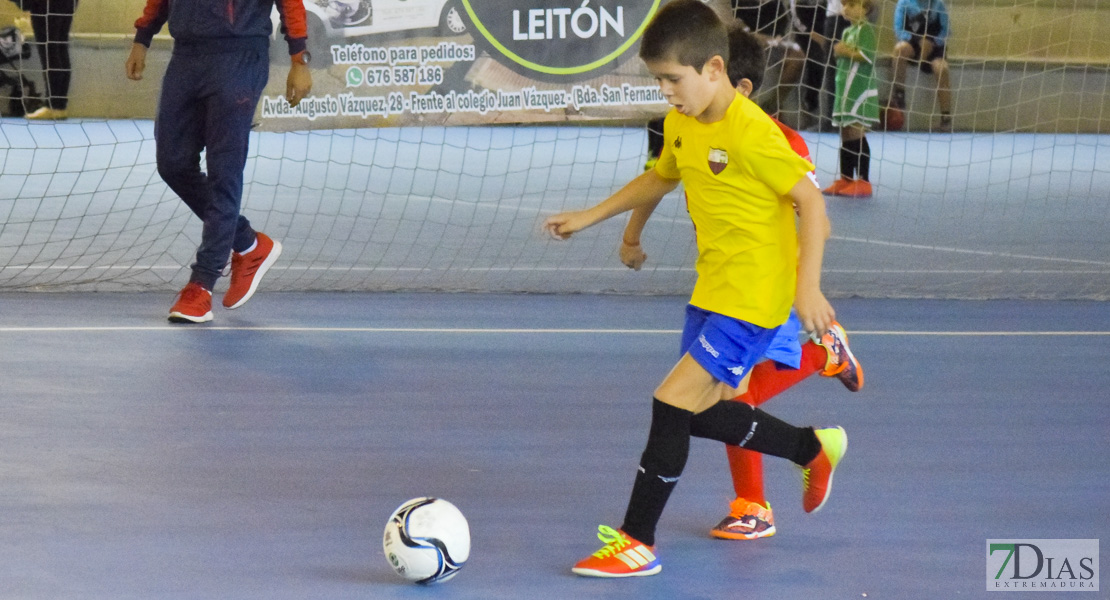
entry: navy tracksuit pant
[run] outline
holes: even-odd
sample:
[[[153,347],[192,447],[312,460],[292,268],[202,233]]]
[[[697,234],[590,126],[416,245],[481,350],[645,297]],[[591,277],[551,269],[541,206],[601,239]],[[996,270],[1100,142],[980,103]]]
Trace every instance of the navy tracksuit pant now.
[[[69,48],[69,36],[74,14],[77,7],[77,0],[24,0],[17,2],[22,9],[30,11],[34,40],[44,72],[47,106],[53,109],[64,110],[68,107],[68,96],[72,73],[72,69]]]
[[[256,106],[269,75],[268,38],[207,39],[203,42],[177,41],[165,75],[155,126],[155,135],[158,172],[167,184],[203,222],[202,237],[190,279],[212,290],[228,261],[232,250],[244,251],[255,242],[255,233],[247,219],[240,215],[244,173],[250,132]],[[200,168],[201,149],[206,150],[206,172]]]

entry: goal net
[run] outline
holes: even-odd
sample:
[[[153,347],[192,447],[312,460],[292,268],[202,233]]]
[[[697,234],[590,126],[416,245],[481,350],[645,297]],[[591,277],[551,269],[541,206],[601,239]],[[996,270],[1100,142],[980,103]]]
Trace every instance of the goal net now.
[[[537,75],[520,66],[544,63],[519,51],[510,65],[486,39],[498,36],[496,26],[475,2],[441,2],[431,20],[410,32],[340,38],[342,27],[325,28],[324,64],[314,64],[314,98],[297,114],[280,101],[286,69],[278,49],[250,145],[242,210],[256,228],[282,241],[285,251],[266,279],[270,290],[425,290],[432,291],[688,293],[694,280],[695,240],[680,190],[663,201],[643,235],[648,261],[640,272],[629,271],[616,258],[624,219],[618,217],[560,243],[542,236],[539,224],[551,213],[593,205],[643,171],[647,146],[646,121],[667,109],[634,57],[635,45],[592,48],[602,56],[632,53],[595,76],[571,73],[579,63],[558,64]],[[827,198],[834,235],[827,245],[823,285],[830,296],[977,298],[1110,298],[1110,45],[1099,33],[1110,29],[1110,9],[1093,0],[951,0],[951,33],[947,51],[953,97],[951,133],[937,131],[936,79],[912,65],[906,74],[905,128],[870,133],[874,195],[867,199]],[[199,242],[200,222],[160,179],[154,162],[153,115],[170,45],[160,39],[151,47],[144,81],[128,82],[121,71],[130,41],[94,16],[78,15],[72,45],[74,76],[68,120],[39,122],[5,115],[0,131],[0,290],[176,290],[185,282]],[[536,0],[539,13],[504,6],[506,35],[538,35],[557,42],[561,14],[566,38],[605,26],[630,38],[638,17],[618,2],[592,2],[593,13],[545,13],[562,8]],[[782,63],[771,66],[761,104],[775,103],[782,121],[801,128],[824,185],[838,173],[838,135],[819,128],[824,105],[806,106],[804,77],[775,92],[784,72]],[[879,89],[883,100],[889,95],[894,37],[892,7],[885,4],[874,19],[880,38]],[[41,78],[35,55],[0,66],[15,77]],[[12,89],[0,87],[0,107],[8,107]]]

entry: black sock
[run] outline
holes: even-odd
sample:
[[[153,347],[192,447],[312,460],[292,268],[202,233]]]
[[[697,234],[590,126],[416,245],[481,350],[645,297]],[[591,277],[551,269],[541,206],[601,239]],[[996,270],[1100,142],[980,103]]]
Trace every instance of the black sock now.
[[[852,158],[855,169],[853,179],[860,178],[860,169],[862,153],[862,143],[860,139],[845,141],[844,144]]]
[[[870,153],[870,147],[867,138],[863,137],[858,141],[861,142],[860,151],[858,171],[859,171],[859,178],[865,181],[869,181]]]
[[[854,173],[857,166],[858,154],[854,154],[849,149],[847,141],[842,141],[840,152],[840,171],[842,178],[850,180],[854,178]]]
[[[905,106],[905,93],[904,89],[900,86],[895,86],[892,91],[891,100],[893,105],[902,110]]]
[[[785,458],[797,464],[804,466],[813,460],[820,451],[820,445],[812,428],[795,427],[743,402],[722,401],[705,411],[693,416],[690,426],[690,435],[719,441],[762,453]]]
[[[649,122],[647,126],[648,138],[648,156],[651,158],[658,158],[661,154],[664,143],[663,131],[664,119],[656,119]]]
[[[693,413],[653,399],[652,422],[646,447],[643,453],[621,529],[631,537],[649,546],[655,543],[655,530],[665,505],[683,470],[687,460],[690,443],[690,430]]]

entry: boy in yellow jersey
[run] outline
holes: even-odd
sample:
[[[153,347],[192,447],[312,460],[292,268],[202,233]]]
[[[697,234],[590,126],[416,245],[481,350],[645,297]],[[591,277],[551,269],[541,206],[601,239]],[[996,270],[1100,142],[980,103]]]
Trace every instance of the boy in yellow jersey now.
[[[830,329],[810,340],[793,313],[779,330],[762,361],[752,369],[746,393],[733,399],[757,407],[817,372],[826,377],[836,377],[851,391],[860,391],[864,382],[864,371],[848,346],[848,338],[842,327],[835,322]],[[764,495],[762,455],[737,446],[726,446],[736,498],[730,504],[729,514],[709,532],[713,537],[735,540],[751,540],[773,536],[776,532],[772,510]],[[730,84],[745,97],[750,97],[760,88],[766,68],[766,53],[763,43],[738,20],[728,27],[730,57],[727,70]],[[620,258],[627,267],[639,270],[647,258],[640,244],[641,234],[656,204],[634,209],[622,237]],[[795,131],[772,117],[794,151],[808,161],[811,153],[803,138]],[[682,340],[682,353],[689,345],[689,340]],[[811,172],[815,185],[817,176]]]
[[[622,212],[654,203],[684,182],[689,212],[697,230],[698,276],[687,311],[683,339],[691,342],[682,357],[654,392],[651,427],[621,529],[601,526],[598,536],[606,545],[574,566],[573,571],[583,576],[622,577],[658,574],[662,567],[654,551],[656,524],[684,468],[693,435],[788,459],[803,467],[803,507],[808,513],[820,509],[828,498],[834,471],[846,449],[847,439],[842,428],[797,428],[745,403],[727,401],[744,392],[751,369],[765,353],[793,306],[805,330],[826,331],[836,315],[819,288],[823,249],[830,230],[822,195],[807,175],[814,165],[796,155],[770,117],[731,86],[727,74],[728,34],[714,10],[697,0],[674,0],[663,7],[644,32],[640,54],[673,108],[664,121],[664,148],[656,166],[595,207],[551,216],[543,227],[559,240]],[[792,204],[797,206],[798,228]]]

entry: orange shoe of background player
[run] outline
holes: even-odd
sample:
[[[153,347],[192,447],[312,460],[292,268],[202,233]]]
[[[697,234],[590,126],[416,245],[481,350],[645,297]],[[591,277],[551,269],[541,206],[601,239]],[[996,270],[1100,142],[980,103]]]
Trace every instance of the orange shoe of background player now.
[[[843,195],[843,191],[855,181],[841,176],[828,187],[821,191],[824,195],[835,196]]]
[[[873,194],[872,186],[870,182],[863,180],[853,180],[845,187],[840,191],[839,195],[844,197],[859,198],[870,198]]]

